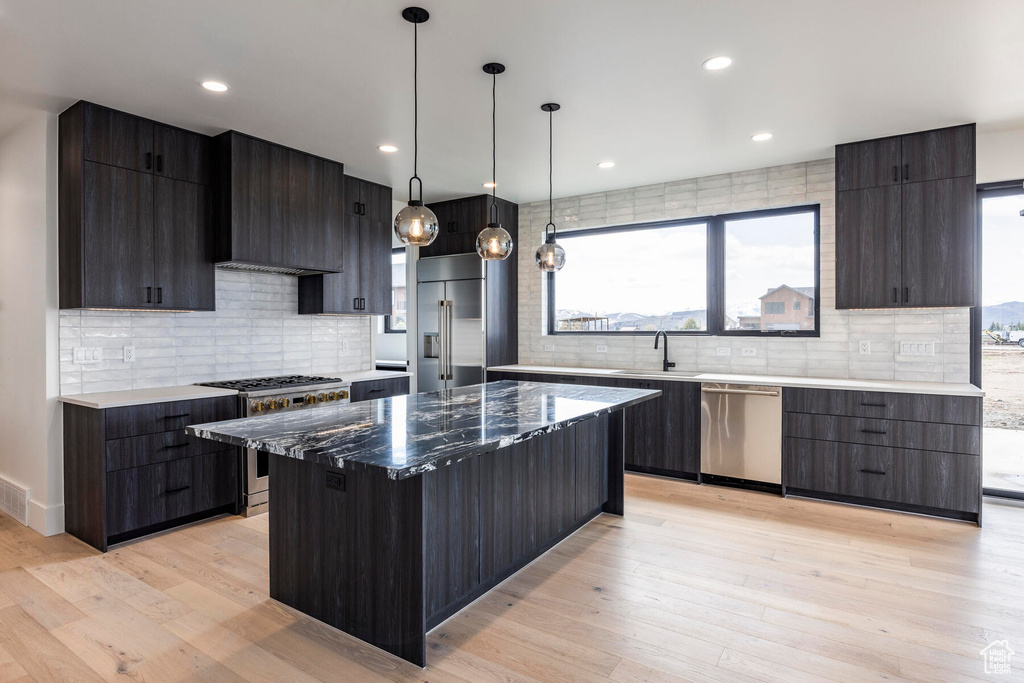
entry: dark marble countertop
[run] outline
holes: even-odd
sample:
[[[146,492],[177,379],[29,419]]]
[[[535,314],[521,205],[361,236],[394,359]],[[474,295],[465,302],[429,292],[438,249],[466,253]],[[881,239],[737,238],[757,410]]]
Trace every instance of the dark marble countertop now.
[[[375,471],[394,479],[407,478],[572,425],[578,422],[656,398],[661,391],[527,382],[502,381],[431,392],[190,426],[185,429],[190,435],[337,467]]]

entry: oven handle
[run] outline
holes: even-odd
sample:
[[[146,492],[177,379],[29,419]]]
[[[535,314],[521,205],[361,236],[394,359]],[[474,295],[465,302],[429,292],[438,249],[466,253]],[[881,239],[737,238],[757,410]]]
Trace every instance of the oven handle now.
[[[712,388],[701,388],[701,393],[718,394],[729,394],[750,395],[774,397],[778,397],[780,393],[775,391],[759,390],[722,389]]]

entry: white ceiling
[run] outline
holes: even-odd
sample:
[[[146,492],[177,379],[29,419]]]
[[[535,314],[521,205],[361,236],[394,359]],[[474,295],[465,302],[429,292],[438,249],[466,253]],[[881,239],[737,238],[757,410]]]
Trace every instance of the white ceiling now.
[[[982,133],[1024,127],[1024,1],[1006,0],[422,0],[432,17],[420,30],[420,172],[427,201],[482,192],[490,170],[490,79],[479,68],[487,61],[502,61],[509,70],[498,79],[498,193],[516,202],[547,197],[547,117],[538,108],[546,101],[564,106],[555,116],[556,197],[831,156],[834,143],[973,121]],[[405,199],[412,163],[412,26],[399,17],[406,2],[391,0],[0,0],[0,133],[37,108],[59,111],[81,98],[211,134],[235,129],[345,162],[347,173],[393,185],[396,198]],[[721,53],[734,57],[733,67],[715,74],[700,68],[704,59]],[[226,81],[232,90],[220,96],[204,92],[196,83],[210,78]],[[768,143],[751,143],[750,135],[763,129],[776,134]],[[398,144],[400,153],[385,156],[375,149],[382,142]],[[618,163],[608,172],[595,167],[604,158]]]

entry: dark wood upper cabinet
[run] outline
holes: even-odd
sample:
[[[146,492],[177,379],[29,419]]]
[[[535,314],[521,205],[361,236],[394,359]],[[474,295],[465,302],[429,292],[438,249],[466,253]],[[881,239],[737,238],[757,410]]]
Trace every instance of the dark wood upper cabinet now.
[[[391,313],[391,253],[392,243],[391,188],[349,176],[343,176],[343,194],[331,196],[331,205],[341,203],[340,221],[344,243],[340,272],[320,275],[308,275],[299,278],[299,314],[342,314],[385,315]]]
[[[902,239],[902,263],[903,305],[915,307],[950,306],[973,306],[976,302],[976,259],[977,237],[973,227],[976,220],[976,184],[974,175],[970,176],[906,184],[902,187],[903,226]]]
[[[342,164],[232,131],[216,136],[214,145],[215,213],[217,220],[216,259],[218,263],[242,264],[297,274],[342,271],[347,240],[342,228],[345,208]]]
[[[901,276],[901,189],[899,185],[836,192],[836,305],[838,309],[861,308],[883,308],[900,306]],[[839,225],[856,226],[855,229],[838,229]]]
[[[968,125],[836,146],[836,305],[838,309],[865,308],[974,306],[977,302],[977,221],[975,173],[975,125]],[[889,168],[895,155],[900,161],[895,173]]]
[[[903,183],[908,183],[962,177],[974,177],[976,173],[975,143],[976,135],[974,124],[941,129],[901,136],[903,166],[901,170]]]
[[[214,272],[209,191],[204,182],[209,176],[209,138],[81,101],[61,114],[59,124],[59,192],[60,308],[120,308],[210,310],[214,308]]]
[[[900,138],[896,137],[845,144],[836,147],[836,190],[841,191],[900,184],[901,170]]]
[[[74,105],[79,109],[78,115],[81,119],[82,133],[82,158],[85,160],[137,171],[152,172],[154,165],[153,145],[154,127],[153,121],[85,102]]]
[[[154,173],[178,180],[205,185],[210,184],[210,164],[211,140],[207,136],[160,124],[153,124],[153,149],[154,155],[152,165]]]
[[[212,210],[209,187],[203,185],[156,176],[154,180],[155,260],[156,265],[155,282],[159,283],[155,297],[157,305],[168,308],[187,310],[215,310],[215,272],[211,267],[213,251],[212,229],[195,230],[194,225],[210,226]]]

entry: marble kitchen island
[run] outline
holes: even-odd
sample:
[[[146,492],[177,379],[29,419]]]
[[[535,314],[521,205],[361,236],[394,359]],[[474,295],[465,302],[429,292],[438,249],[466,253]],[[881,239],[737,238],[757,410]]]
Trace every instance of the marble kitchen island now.
[[[623,409],[660,396],[660,391],[503,381],[440,391],[187,427],[188,434],[261,450],[280,456],[270,458],[270,590],[273,598],[417,665],[425,666],[427,632],[601,513],[623,514]]]

